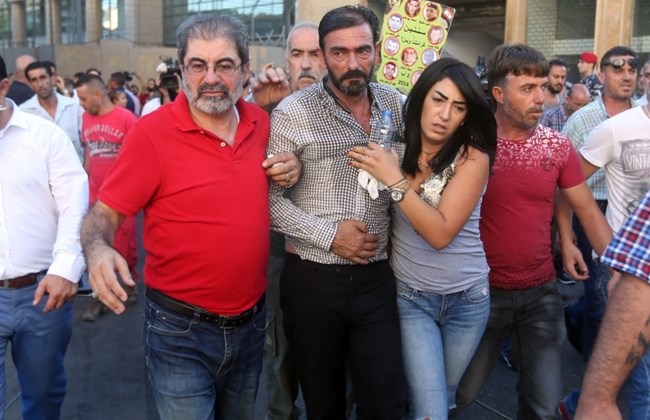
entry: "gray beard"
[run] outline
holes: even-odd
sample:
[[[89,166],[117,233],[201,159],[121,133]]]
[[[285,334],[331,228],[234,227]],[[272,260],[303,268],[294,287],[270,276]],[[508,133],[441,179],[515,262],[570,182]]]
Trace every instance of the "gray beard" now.
[[[243,88],[243,81],[238,84],[234,92],[229,92],[225,97],[204,97],[199,94],[200,87],[194,92],[190,87],[186,79],[183,79],[182,84],[184,93],[187,97],[189,104],[195,108],[207,114],[212,115],[221,114],[233,108],[236,102],[241,95]]]

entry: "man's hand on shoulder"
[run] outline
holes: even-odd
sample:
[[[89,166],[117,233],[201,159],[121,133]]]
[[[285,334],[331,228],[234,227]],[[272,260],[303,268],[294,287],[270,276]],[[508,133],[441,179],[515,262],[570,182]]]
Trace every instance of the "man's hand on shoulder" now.
[[[51,274],[47,274],[40,282],[35,292],[33,305],[38,305],[45,294],[49,295],[47,302],[43,310],[46,314],[51,311],[60,309],[67,301],[76,295],[78,288],[77,284],[63,277]]]
[[[373,234],[369,234],[365,223],[357,220],[348,220],[338,224],[337,231],[333,242],[331,246],[331,251],[340,256],[358,264],[368,264],[370,258],[376,255],[379,244],[379,237]]]

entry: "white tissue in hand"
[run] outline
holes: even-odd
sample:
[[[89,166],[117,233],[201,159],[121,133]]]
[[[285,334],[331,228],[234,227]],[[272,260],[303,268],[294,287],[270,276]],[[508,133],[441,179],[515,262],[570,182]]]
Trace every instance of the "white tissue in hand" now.
[[[362,169],[359,169],[358,180],[359,184],[365,189],[367,190],[371,198],[374,199],[378,198],[379,194],[379,190],[386,189],[386,186],[380,182],[366,171]]]

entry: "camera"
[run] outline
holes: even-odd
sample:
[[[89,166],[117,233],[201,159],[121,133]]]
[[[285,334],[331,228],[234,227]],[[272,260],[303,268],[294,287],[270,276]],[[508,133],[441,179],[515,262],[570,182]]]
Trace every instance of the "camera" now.
[[[180,67],[178,61],[174,59],[163,56],[159,56],[162,62],[157,68],[157,70],[160,74],[160,88],[167,89],[179,89],[177,74],[179,77],[181,74]]]

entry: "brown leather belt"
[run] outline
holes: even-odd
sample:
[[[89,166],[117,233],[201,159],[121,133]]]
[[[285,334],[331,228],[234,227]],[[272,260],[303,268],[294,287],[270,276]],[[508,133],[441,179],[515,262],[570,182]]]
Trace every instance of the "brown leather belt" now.
[[[189,318],[197,318],[202,322],[212,323],[223,329],[233,328],[244,324],[250,321],[256,312],[259,312],[265,301],[265,294],[263,294],[255,305],[246,311],[236,315],[230,316],[226,316],[214,314],[196,306],[174,299],[161,292],[151,288],[147,288],[145,294],[151,301],[164,308],[176,314]]]
[[[26,287],[31,286],[37,283],[37,273],[31,273],[26,275],[18,277],[12,279],[0,280],[0,289],[18,289]]]

